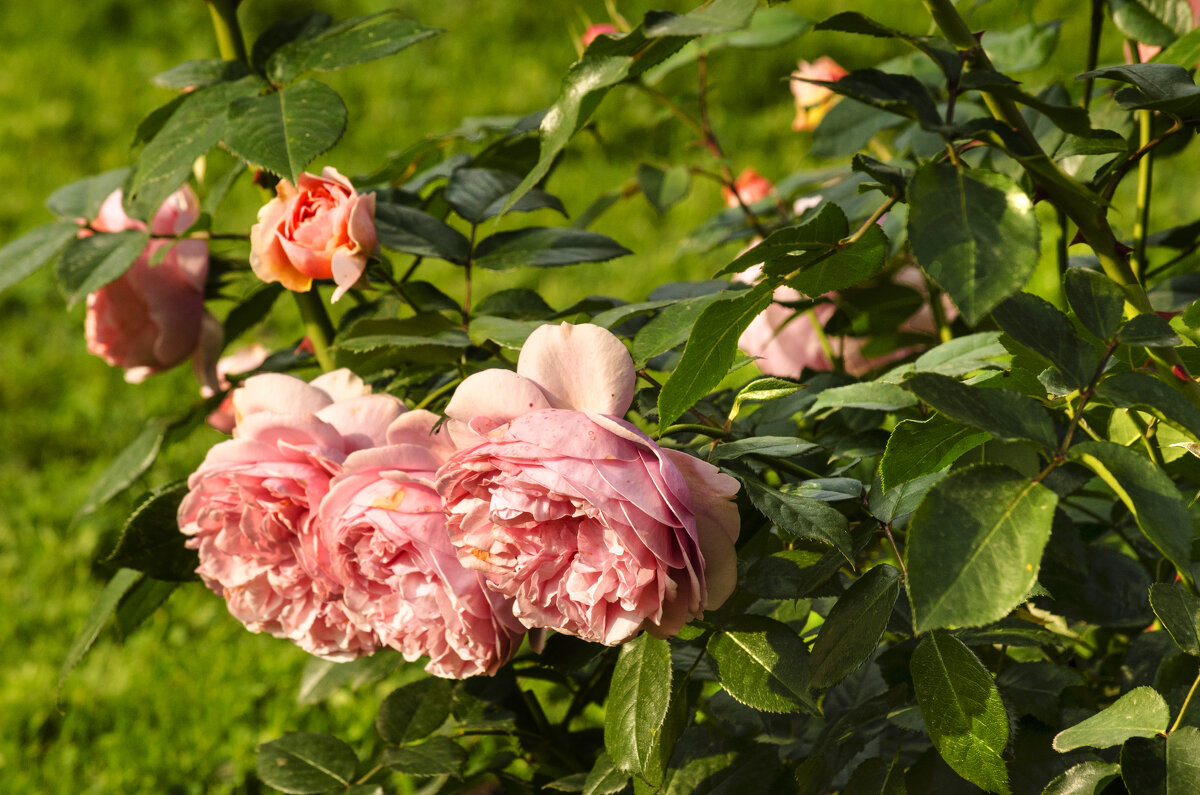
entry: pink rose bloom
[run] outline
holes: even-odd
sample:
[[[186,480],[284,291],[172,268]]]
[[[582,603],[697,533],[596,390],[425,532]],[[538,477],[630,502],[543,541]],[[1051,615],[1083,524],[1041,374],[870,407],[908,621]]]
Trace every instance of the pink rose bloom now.
[[[792,73],[792,78],[789,82],[796,106],[796,117],[793,124],[794,131],[810,131],[815,129],[824,116],[840,98],[826,86],[809,83],[797,78],[835,82],[849,73],[829,56],[822,56],[816,61],[811,63],[803,60],[798,61],[798,69]]]
[[[582,36],[582,43],[584,48],[588,47],[599,35],[619,34],[618,30],[614,25],[607,23],[598,23],[589,25]]]
[[[492,675],[514,655],[526,631],[514,616],[511,601],[485,587],[482,573],[462,567],[450,542],[440,499],[434,487],[435,471],[453,449],[443,433],[431,433],[438,417],[422,410],[402,414],[388,430],[388,446],[350,453],[319,507],[319,521],[330,560],[330,573],[342,588],[342,606],[352,622],[379,637],[381,643],[400,651],[409,662],[428,655],[426,671],[437,676],[459,679],[481,674]]]
[[[334,168],[326,167],[320,177],[307,173],[300,174],[297,187],[281,179],[276,188],[278,196],[258,211],[258,224],[252,225],[250,263],[255,273],[265,282],[280,282],[286,289],[301,292],[310,290],[313,279],[333,279],[338,286],[331,300],[336,301],[358,280],[377,245],[375,226],[375,194],[357,194],[349,181]]]
[[[215,389],[207,384],[201,387],[201,396],[209,399],[220,390],[229,390],[231,386],[229,376],[251,372],[260,366],[270,354],[270,350],[257,342],[252,345],[247,346],[228,356],[223,357],[216,363],[216,375],[218,383]],[[233,396],[230,392],[225,397],[218,408],[205,419],[209,425],[224,433],[231,433],[235,425],[233,402]]]
[[[167,370],[192,357],[198,380],[207,384],[215,378],[211,370],[222,341],[222,326],[204,307],[204,291],[208,268],[208,248],[206,240],[195,239],[179,240],[153,239],[125,273],[89,295],[86,302],[85,333],[88,351],[125,370],[125,380],[137,384],[152,374]],[[151,220],[150,231],[156,236],[178,236],[187,230],[200,215],[199,201],[190,187],[184,186],[167,198]],[[146,224],[125,214],[122,204],[122,192],[119,188],[106,198],[91,226],[98,232],[113,233],[131,229],[146,230]],[[156,265],[149,264],[164,247],[170,248]]]
[[[388,395],[364,395],[365,386],[347,371],[334,371],[308,384],[291,376],[270,373],[250,377],[233,397],[238,419],[233,438],[215,445],[188,482],[189,490],[180,507],[177,520],[189,546],[199,552],[200,564],[197,571],[208,586],[226,599],[230,612],[251,630],[288,639],[313,654],[332,660],[348,660],[374,651],[381,645],[377,635],[351,620],[342,603],[340,585],[329,575],[329,557],[314,513],[349,454],[386,443],[386,429],[405,410],[398,400]]]
[[[727,208],[739,208],[738,196],[743,204],[750,205],[768,197],[773,189],[773,184],[754,169],[749,167],[741,172],[734,182],[733,190],[723,186],[723,194]]]
[[[596,326],[563,324],[535,329],[521,352],[516,372],[492,369],[471,376],[459,386],[446,411],[448,431],[460,449],[439,470],[437,485],[446,512],[450,538],[465,566],[482,571],[490,588],[514,601],[515,616],[527,627],[552,629],[611,646],[626,641],[644,628],[662,637],[676,633],[690,618],[721,605],[734,588],[739,517],[732,499],[739,484],[711,465],[681,452],[663,449],[621,417],[630,408],[636,374],[627,349],[612,333]]]

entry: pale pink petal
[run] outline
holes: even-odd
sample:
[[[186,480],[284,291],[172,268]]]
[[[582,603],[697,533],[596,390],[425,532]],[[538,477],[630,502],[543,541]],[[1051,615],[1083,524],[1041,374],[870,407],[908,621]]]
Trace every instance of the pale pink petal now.
[[[357,283],[365,269],[367,256],[359,254],[351,254],[346,248],[339,248],[334,252],[331,263],[331,274],[337,286],[331,298],[331,303],[337,301]]]
[[[536,383],[546,395],[552,407],[622,416],[629,410],[634,392],[636,375],[631,356],[622,342],[608,330],[591,324],[575,325],[564,323],[558,326],[547,325],[536,328],[526,341],[518,360],[518,374]]]
[[[334,402],[325,391],[292,376],[276,373],[263,373],[249,378],[232,394],[236,421],[240,424],[251,416],[261,412],[288,414],[314,414]]]
[[[345,439],[347,451],[386,444],[387,430],[391,423],[405,411],[403,404],[395,396],[380,394],[341,400],[335,402],[317,412],[316,416],[336,428]]]
[[[448,418],[447,429],[456,446],[461,447],[478,442],[478,434],[470,429],[471,421],[477,418],[486,419],[493,426],[505,423],[525,413],[550,407],[550,402],[537,384],[511,371],[499,369],[489,369],[469,376],[456,389],[444,412]]]
[[[338,368],[315,378],[310,382],[311,386],[318,388],[325,392],[332,401],[339,401],[371,394],[371,387],[360,378],[347,368]]]

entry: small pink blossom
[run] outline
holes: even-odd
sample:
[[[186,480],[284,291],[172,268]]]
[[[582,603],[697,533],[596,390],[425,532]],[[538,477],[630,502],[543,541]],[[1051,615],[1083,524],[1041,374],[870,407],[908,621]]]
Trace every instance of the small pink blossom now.
[[[690,618],[722,604],[734,588],[739,520],[733,501],[738,483],[711,465],[680,452],[663,449],[622,418],[633,397],[635,373],[628,351],[613,334],[594,325],[541,326],[529,337],[519,357],[517,371],[490,370],[471,376],[459,387],[446,410],[448,430],[460,448],[439,471],[437,485],[445,506],[450,537],[464,566],[481,571],[491,589],[514,600],[515,616],[528,628],[548,628],[610,645],[627,640],[643,629],[665,636],[676,633]]]
[[[739,196],[742,204],[751,205],[768,197],[773,190],[773,184],[754,169],[749,167],[741,172],[734,182],[733,191],[728,187],[723,187],[723,194],[727,208],[736,208],[740,206],[738,200]]]
[[[837,82],[849,73],[829,56],[822,56],[814,62],[799,60],[797,70],[792,73],[792,78],[789,82],[796,106],[796,115],[792,128],[797,131],[811,131],[816,128],[826,113],[836,104],[840,97],[826,86],[805,82],[805,80],[819,80],[827,82]]]
[[[356,283],[377,246],[375,224],[375,194],[357,194],[349,181],[335,169],[326,166],[320,177],[306,173],[300,175],[297,186],[283,179],[276,186],[278,196],[259,210],[258,223],[251,227],[251,267],[263,282],[280,282],[286,289],[301,292],[310,290],[313,279],[333,279],[337,287],[331,300],[336,301]]]
[[[581,38],[582,43],[584,48],[588,47],[598,36],[604,35],[619,34],[618,29],[613,25],[609,23],[596,23],[587,27]]]
[[[124,368],[126,381],[138,384],[150,375],[167,370],[192,357],[198,380],[210,385],[215,377],[212,370],[222,340],[222,325],[204,308],[204,292],[208,269],[208,247],[205,239],[174,240],[152,239],[127,272],[88,295],[84,329],[88,350],[112,365]],[[151,220],[150,231],[157,236],[175,236],[184,233],[200,215],[199,201],[190,187],[184,186],[167,198]],[[107,196],[91,226],[100,233],[114,233],[130,229],[145,230],[148,225],[125,214],[121,189]],[[165,246],[170,248],[156,265],[151,263]]]

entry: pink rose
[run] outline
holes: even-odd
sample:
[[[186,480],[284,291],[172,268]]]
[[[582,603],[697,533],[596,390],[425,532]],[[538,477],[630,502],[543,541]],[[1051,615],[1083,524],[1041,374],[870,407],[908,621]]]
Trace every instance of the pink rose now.
[[[584,48],[588,47],[599,35],[619,34],[618,30],[614,25],[607,23],[597,23],[588,26],[583,35],[581,40]]]
[[[330,574],[342,588],[342,607],[352,621],[404,655],[410,661],[428,655],[427,672],[439,676],[459,679],[481,674],[493,675],[515,653],[526,630],[513,616],[511,601],[485,587],[481,573],[462,567],[448,536],[440,498],[434,488],[435,471],[452,448],[442,445],[444,434],[430,434],[438,417],[422,410],[401,414],[388,432],[389,446],[351,453],[319,507],[319,521],[330,560]]]
[[[223,357],[217,362],[215,371],[218,383],[216,388],[205,384],[201,389],[202,398],[210,398],[220,390],[229,390],[231,386],[228,376],[245,374],[258,368],[270,354],[269,349],[258,343],[240,349],[231,355]],[[206,420],[210,426],[224,433],[231,433],[235,424],[233,401],[233,396],[230,392],[225,397],[218,408],[209,414]]]
[[[663,636],[674,634],[692,617],[721,605],[734,588],[739,517],[732,499],[739,484],[711,465],[680,452],[663,449],[620,416],[630,408],[636,375],[627,349],[613,334],[594,325],[541,326],[529,337],[519,357],[517,371],[488,370],[469,377],[459,387],[446,410],[448,430],[460,448],[439,470],[437,486],[445,507],[451,541],[464,565],[483,572],[490,589],[513,599],[516,617],[527,627],[553,629],[612,646],[646,629]]]
[[[327,166],[320,177],[306,173],[300,175],[297,187],[282,179],[277,186],[277,197],[259,210],[257,224],[252,226],[250,263],[255,273],[265,282],[280,282],[286,289],[301,292],[310,291],[312,280],[332,278],[338,286],[331,300],[336,301],[358,280],[377,245],[375,226],[375,194],[357,194],[349,181],[333,168]]]
[[[377,636],[351,620],[342,603],[340,585],[329,575],[329,559],[314,512],[328,491],[329,483],[351,453],[387,443],[386,429],[405,410],[398,400],[388,395],[364,395],[362,382],[345,371],[335,371],[308,383],[284,374],[264,374],[251,377],[233,396],[238,419],[233,438],[215,445],[188,482],[189,490],[179,509],[178,520],[181,531],[190,537],[186,546],[199,550],[198,572],[209,587],[226,599],[230,612],[251,630],[289,639],[312,654],[333,660],[347,660],[372,652],[381,645]]]
[[[750,205],[768,197],[773,189],[773,184],[754,169],[749,167],[741,172],[734,182],[733,190],[727,187],[723,187],[723,194],[727,208],[736,208],[740,206],[738,200],[739,196],[742,204]]]
[[[87,296],[85,330],[87,349],[110,364],[124,368],[127,382],[139,383],[152,374],[167,370],[192,356],[198,379],[207,384],[215,379],[211,369],[221,345],[222,327],[204,307],[204,291],[208,268],[208,249],[206,240],[194,239],[180,240],[152,239],[126,273]],[[153,217],[149,231],[158,236],[178,236],[187,230],[200,215],[199,203],[192,189],[186,185],[166,199]],[[106,198],[91,226],[97,232],[114,233],[131,229],[146,230],[146,224],[125,214],[122,205],[122,192],[119,188]],[[170,247],[160,263],[150,264],[163,247]]]
[[[811,63],[803,60],[799,60],[797,70],[792,73],[792,78],[789,82],[796,106],[796,117],[793,123],[793,129],[797,131],[810,131],[815,129],[824,116],[840,98],[826,86],[805,82],[805,79],[836,82],[849,73],[829,56],[822,56],[816,61]]]

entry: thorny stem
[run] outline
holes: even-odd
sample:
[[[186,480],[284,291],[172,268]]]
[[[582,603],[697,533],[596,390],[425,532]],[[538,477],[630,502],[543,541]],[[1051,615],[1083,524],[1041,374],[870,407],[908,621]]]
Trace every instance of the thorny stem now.
[[[714,132],[708,112],[707,93],[707,56],[703,53],[697,58],[698,76],[698,105],[703,142],[706,147],[717,160],[725,186],[729,189],[748,222],[759,236],[766,237],[767,231],[757,216],[744,202],[735,183],[735,178],[727,162],[722,148]]]
[[[1118,343],[1115,339],[1107,345],[1104,353],[1090,382],[1080,393],[1080,401],[1072,417],[1066,433],[1058,451],[1055,456],[1056,461],[1061,462],[1069,449],[1073,436],[1083,416],[1083,411],[1087,404],[1094,395],[1095,388],[1103,374],[1108,361],[1116,350]]]
[[[1191,687],[1187,695],[1173,724],[1168,731],[1168,735],[1179,728],[1188,709],[1191,701],[1197,690],[1200,685],[1200,674],[1198,674]]]
[[[1142,159],[1173,135],[1186,129],[1192,122],[1186,122],[1177,119],[1172,126],[1155,138],[1139,142],[1139,147],[1117,166],[1109,176],[1101,195],[1106,202],[1110,201],[1120,182],[1129,170],[1135,165],[1140,165]]]
[[[889,198],[872,213],[860,226],[857,230],[844,240],[840,241],[839,245],[849,245],[855,243],[889,211],[897,202],[899,197],[893,197]]]
[[[384,768],[384,763],[379,763],[356,781],[355,785],[364,785],[377,773]]]
[[[314,286],[309,292],[292,292],[300,312],[307,335],[313,347],[314,354],[323,371],[327,372],[333,369],[333,361],[328,349],[334,335],[334,328],[317,290]]]
[[[218,47],[221,57],[226,60],[248,62],[247,53],[237,17],[237,7],[240,0],[206,0],[209,6],[212,23],[217,40]]]

